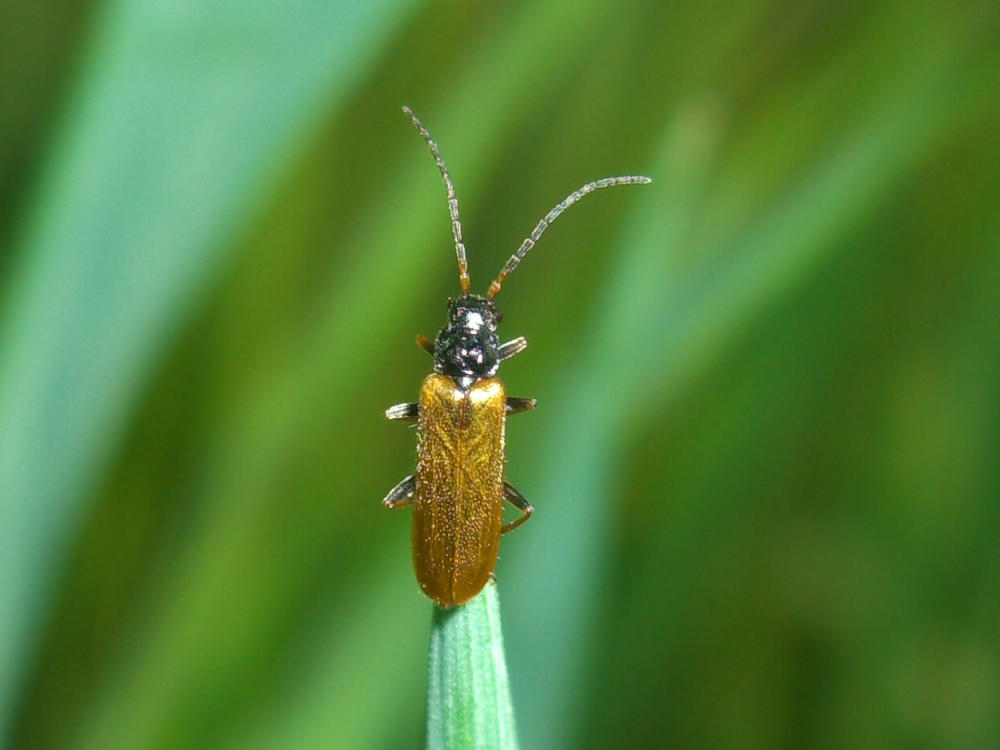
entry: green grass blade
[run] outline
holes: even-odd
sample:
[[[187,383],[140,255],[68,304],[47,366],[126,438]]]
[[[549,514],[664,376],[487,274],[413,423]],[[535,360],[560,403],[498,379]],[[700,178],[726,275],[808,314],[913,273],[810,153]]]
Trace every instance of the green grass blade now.
[[[515,750],[518,746],[502,639],[497,586],[489,583],[476,597],[460,607],[446,610],[435,606],[430,637],[426,746],[428,750],[457,750],[469,748],[495,748],[499,750]]]

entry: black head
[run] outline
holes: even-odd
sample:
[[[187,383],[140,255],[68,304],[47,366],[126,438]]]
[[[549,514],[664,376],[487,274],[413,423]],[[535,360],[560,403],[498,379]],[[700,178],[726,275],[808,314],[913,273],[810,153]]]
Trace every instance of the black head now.
[[[502,316],[491,300],[470,294],[448,300],[448,323],[437,335],[434,347],[434,368],[436,372],[452,377],[461,388],[466,389],[479,379],[495,375],[499,365],[499,343],[497,328]]]

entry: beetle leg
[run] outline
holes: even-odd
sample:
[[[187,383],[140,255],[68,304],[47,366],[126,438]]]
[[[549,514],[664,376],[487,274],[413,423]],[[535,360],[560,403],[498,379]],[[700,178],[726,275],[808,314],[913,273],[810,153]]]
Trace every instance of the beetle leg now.
[[[506,412],[508,415],[534,409],[537,403],[536,399],[531,398],[513,397],[508,396],[506,399]]]
[[[418,415],[418,403],[400,403],[389,407],[385,410],[384,415],[387,420],[407,420],[411,421],[417,419]]]
[[[501,362],[521,352],[527,347],[528,343],[524,337],[520,336],[501,345],[498,350],[498,357]]]
[[[504,499],[516,507],[522,512],[521,516],[510,522],[505,524],[501,528],[501,533],[505,533],[515,528],[527,520],[533,512],[533,508],[529,502],[525,499],[521,493],[508,482],[504,480]]]
[[[411,504],[415,488],[415,481],[413,475],[409,475],[397,484],[386,496],[382,501],[382,504],[389,509],[393,509]]]
[[[420,334],[419,333],[416,337],[417,344],[431,355],[434,356],[434,341]]]

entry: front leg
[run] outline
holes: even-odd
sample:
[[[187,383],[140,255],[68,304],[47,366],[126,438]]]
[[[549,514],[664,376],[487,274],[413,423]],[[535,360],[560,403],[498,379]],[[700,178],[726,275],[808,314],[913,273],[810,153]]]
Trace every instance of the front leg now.
[[[534,409],[537,402],[534,398],[512,397],[508,396],[506,399],[506,413],[508,415]]]
[[[417,344],[432,356],[434,355],[434,341],[423,335],[419,334],[416,337]]]
[[[389,407],[385,410],[384,415],[387,420],[401,420],[412,421],[418,418],[418,403],[401,403]]]
[[[528,344],[527,340],[522,336],[502,344],[498,350],[498,358],[502,361],[514,356],[524,350]]]

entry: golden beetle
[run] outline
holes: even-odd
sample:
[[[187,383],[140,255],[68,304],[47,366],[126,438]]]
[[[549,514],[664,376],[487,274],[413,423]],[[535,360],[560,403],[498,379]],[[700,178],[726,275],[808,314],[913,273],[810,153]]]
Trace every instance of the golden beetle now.
[[[424,379],[417,403],[398,403],[383,412],[388,420],[417,420],[418,446],[416,472],[400,481],[382,501],[390,509],[414,503],[411,540],[415,575],[425,594],[443,608],[460,604],[477,594],[491,577],[497,558],[500,535],[523,523],[532,514],[532,505],[503,477],[506,415],[534,408],[534,399],[507,396],[497,373],[500,362],[524,350],[528,343],[522,336],[501,344],[496,331],[502,316],[492,302],[505,279],[532,248],[549,224],[571,205],[597,189],[618,185],[650,183],[651,179],[641,176],[610,177],[585,184],[556,205],[538,224],[504,266],[483,297],[472,293],[454,186],[438,147],[422,123],[408,107],[403,108],[432,152],[445,184],[458,263],[461,296],[448,300],[448,322],[433,341],[419,335],[416,342],[434,357],[434,372]],[[501,522],[504,499],[520,510],[522,515],[507,524]]]

